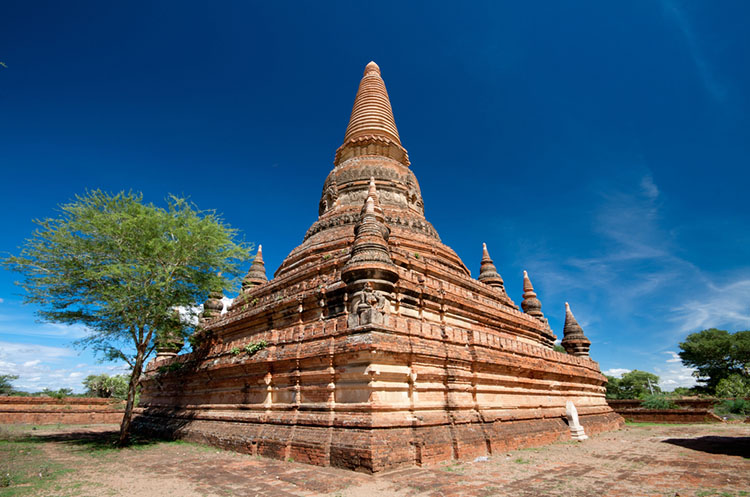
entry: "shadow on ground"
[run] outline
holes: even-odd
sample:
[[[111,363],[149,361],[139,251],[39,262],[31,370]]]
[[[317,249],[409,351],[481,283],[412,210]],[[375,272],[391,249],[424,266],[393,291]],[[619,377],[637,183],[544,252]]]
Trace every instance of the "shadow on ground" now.
[[[705,436],[694,438],[672,438],[664,440],[662,442],[694,450],[713,454],[717,454],[733,456],[739,456],[745,458],[750,458],[750,437],[733,437],[711,436]]]
[[[79,431],[48,433],[41,432],[37,433],[29,433],[19,436],[12,436],[13,440],[26,443],[37,443],[58,442],[90,452],[116,450],[120,448],[117,445],[119,434],[119,430],[95,431]],[[167,441],[166,439],[154,437],[146,437],[131,435],[130,442],[126,447],[135,449],[143,448]]]

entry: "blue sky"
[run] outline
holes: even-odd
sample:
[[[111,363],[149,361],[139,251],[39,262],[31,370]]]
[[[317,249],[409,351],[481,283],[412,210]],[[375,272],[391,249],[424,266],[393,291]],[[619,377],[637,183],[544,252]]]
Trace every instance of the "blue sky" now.
[[[31,218],[54,216],[56,206],[89,188],[142,190],[147,200],[159,203],[170,193],[189,195],[200,208],[217,210],[252,243],[262,243],[269,277],[316,219],[321,188],[343,136],[362,70],[371,59],[379,64],[388,87],[399,131],[422,189],[427,218],[476,276],[485,241],[513,299],[520,304],[523,269],[528,270],[553,329],[560,336],[567,300],[592,342],[591,355],[608,372],[640,368],[660,374],[666,388],[692,383],[689,374],[674,355],[686,334],[712,326],[733,330],[750,328],[750,214],[744,197],[750,180],[749,66],[748,61],[750,4],[741,0],[716,3],[671,0],[610,3],[593,1],[567,2],[213,2],[5,2],[0,21],[0,83],[0,208],[3,213],[0,252],[13,252],[32,231]],[[11,272],[0,271],[0,373],[20,373],[16,386],[28,389],[74,387],[91,372],[119,371],[120,364],[98,364],[90,352],[71,349],[70,342],[86,333],[82,328],[36,323],[32,306],[23,306]]]

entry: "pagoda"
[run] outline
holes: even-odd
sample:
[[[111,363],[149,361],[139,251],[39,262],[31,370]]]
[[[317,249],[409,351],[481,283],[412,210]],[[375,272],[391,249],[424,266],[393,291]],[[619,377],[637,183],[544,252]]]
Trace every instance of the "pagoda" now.
[[[572,439],[565,404],[572,401],[588,434],[618,428],[623,420],[605,403],[605,378],[588,354],[589,342],[577,322],[565,322],[567,354],[553,349],[556,338],[541,310],[541,304],[526,273],[521,310],[507,294],[504,281],[484,245],[479,279],[472,278],[466,266],[426,219],[420,188],[397,129],[379,66],[371,61],[365,68],[342,145],[335,152],[334,165],[324,183],[316,221],[269,280],[259,251],[238,296],[223,315],[214,295],[193,341],[193,352],[181,355],[163,355],[149,364],[142,378],[142,394],[134,426],[139,431],[199,441],[252,454],[370,472],[497,453],[514,448]]]

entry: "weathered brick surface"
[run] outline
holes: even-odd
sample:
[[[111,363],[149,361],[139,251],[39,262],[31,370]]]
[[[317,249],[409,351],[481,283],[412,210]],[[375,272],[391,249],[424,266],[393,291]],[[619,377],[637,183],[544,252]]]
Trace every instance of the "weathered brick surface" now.
[[[377,119],[393,119],[391,113],[368,105],[388,97],[376,66],[369,66],[359,93],[376,91],[378,95],[357,95],[357,132],[347,137],[336,155],[335,166],[324,183],[318,219],[308,231],[302,244],[291,252],[269,282],[253,277],[225,315],[205,323],[204,343],[196,352],[151,363],[146,369],[136,429],[205,441],[247,452],[372,472],[405,465],[431,463],[453,458],[469,458],[491,452],[494,447],[515,447],[545,443],[570,436],[564,417],[566,400],[574,401],[585,427],[593,431],[617,428],[622,421],[604,401],[606,379],[588,356],[565,355],[552,349],[555,336],[544,318],[521,312],[494,275],[484,283],[472,278],[468,269],[425,218],[421,193],[393,122],[377,123]],[[269,346],[253,355],[242,352],[243,347],[263,340]],[[368,132],[361,123],[375,123]]]
[[[701,423],[713,423],[722,422],[722,419],[708,410],[702,409],[675,409],[661,410],[639,409],[619,409],[615,411],[627,421],[638,422],[673,423],[678,424]]]
[[[75,398],[55,399],[47,397],[0,397],[0,424],[98,424],[121,423],[124,410],[116,408],[123,403],[109,399],[87,398]]]

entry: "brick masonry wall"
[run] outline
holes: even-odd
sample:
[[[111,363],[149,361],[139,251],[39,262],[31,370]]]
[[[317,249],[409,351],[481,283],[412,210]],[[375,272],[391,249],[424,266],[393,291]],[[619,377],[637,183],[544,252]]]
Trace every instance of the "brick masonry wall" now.
[[[118,400],[95,398],[71,398],[57,399],[46,397],[0,397],[0,424],[119,424],[123,418],[122,402]]]
[[[658,410],[641,408],[642,401],[638,399],[607,399],[608,404],[627,421],[634,422],[648,422],[681,424],[688,423],[709,423],[722,422],[721,418],[713,414],[710,410],[717,401],[716,399],[678,399],[673,401],[678,405],[679,409]]]
[[[626,421],[633,422],[643,422],[666,423],[682,424],[691,423],[713,423],[722,422],[721,418],[713,414],[711,411],[703,409],[680,409],[658,410],[636,409],[617,409],[616,412],[622,416]]]

